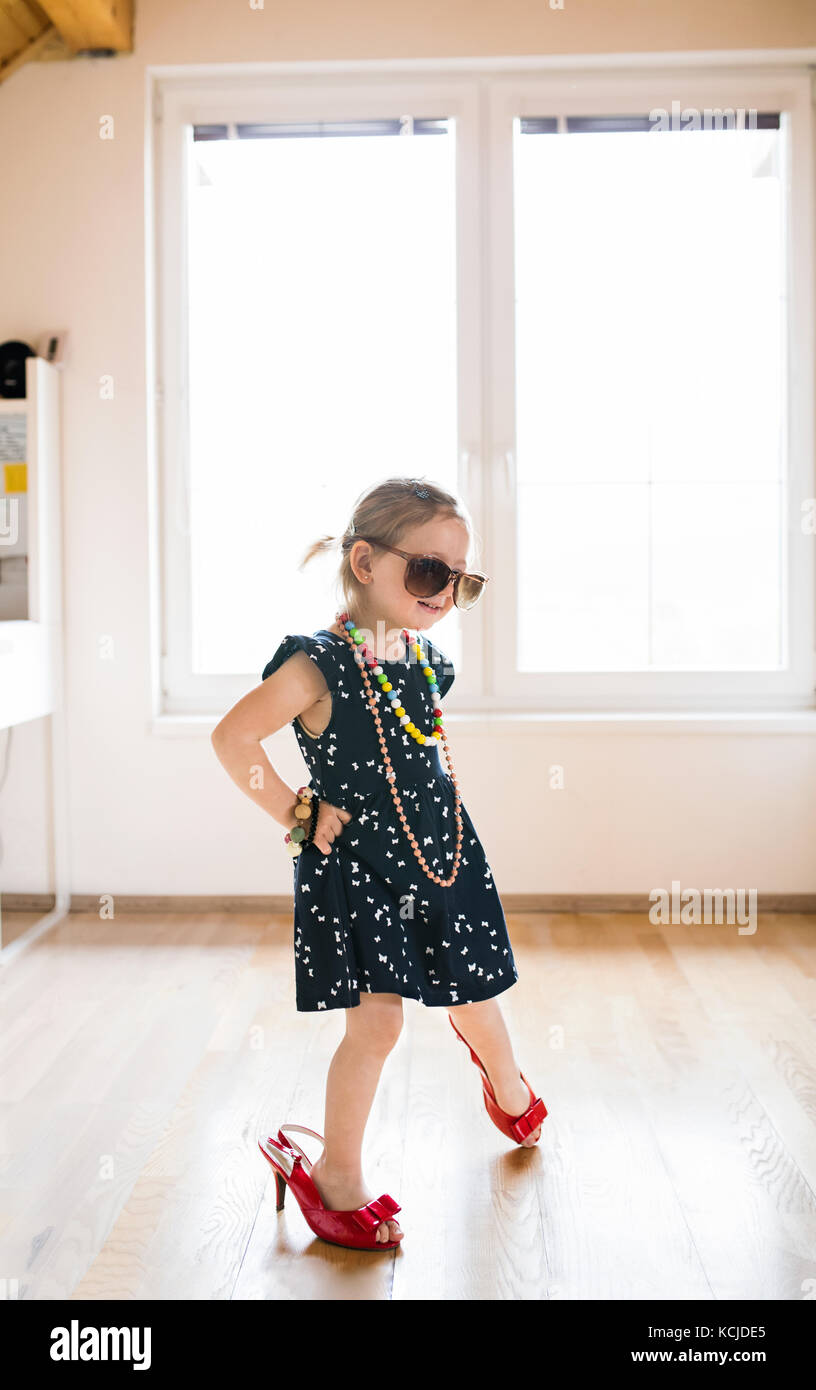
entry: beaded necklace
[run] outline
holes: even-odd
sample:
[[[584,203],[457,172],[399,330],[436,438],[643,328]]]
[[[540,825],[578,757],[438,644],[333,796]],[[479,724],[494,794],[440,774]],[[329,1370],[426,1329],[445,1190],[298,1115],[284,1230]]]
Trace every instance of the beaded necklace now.
[[[423,673],[428,680],[430,693],[436,696],[433,733],[426,734],[411,720],[376,656],[370,650],[364,641],[362,633],[349,618],[348,612],[337,615],[336,620],[360,670],[375,723],[386,770],[386,779],[389,783],[400,821],[416,857],[426,875],[439,886],[448,887],[454,882],[459,868],[463,830],[460,795],[438,701],[439,687],[427,656],[423,653],[419,638],[411,639],[407,630],[403,628],[402,633],[408,647],[413,646],[416,657],[423,663]],[[455,792],[455,817],[457,829],[457,840],[453,870],[449,878],[444,879],[430,869],[407,820],[395,785],[396,776],[388,753],[376,700],[369,676],[369,669],[376,677],[400,724],[420,744],[436,744],[442,742],[448,767]]]

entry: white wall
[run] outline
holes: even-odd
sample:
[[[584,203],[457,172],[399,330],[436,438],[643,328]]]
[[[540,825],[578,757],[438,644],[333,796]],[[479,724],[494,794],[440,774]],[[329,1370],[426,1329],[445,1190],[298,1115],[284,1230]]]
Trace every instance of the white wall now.
[[[73,892],[283,894],[291,889],[292,863],[282,850],[282,830],[237,790],[214,757],[207,734],[167,739],[149,734],[144,235],[145,65],[161,63],[548,51],[589,51],[815,43],[812,5],[758,1],[721,7],[716,29],[706,0],[644,7],[631,0],[552,13],[543,4],[429,6],[406,17],[402,6],[303,4],[291,9],[142,0],[137,7],[137,52],[125,58],[28,65],[0,87],[0,137],[3,153],[3,252],[0,264],[0,337],[34,342],[44,329],[65,326],[72,336],[64,389],[64,470],[67,625],[66,637]],[[524,733],[485,744],[449,721],[459,783],[502,892],[634,892],[679,879],[684,886],[756,886],[762,893],[816,890],[816,739],[812,735]],[[289,729],[267,745],[282,774],[297,786],[303,767]],[[5,864],[3,890],[46,888],[33,859],[17,883]],[[566,790],[548,791],[545,770],[556,762],[566,766]],[[14,771],[16,815],[30,817],[25,780]],[[115,401],[98,400],[98,379],[108,372],[115,378]],[[98,122],[107,113],[116,119],[116,140],[99,141]],[[112,635],[116,660],[99,660],[99,641]],[[14,807],[0,794],[0,830],[4,831]],[[265,661],[282,634],[270,633]]]
[[[51,817],[48,754],[48,720],[39,717],[0,732],[0,891],[22,894],[53,893],[54,885],[51,858]]]

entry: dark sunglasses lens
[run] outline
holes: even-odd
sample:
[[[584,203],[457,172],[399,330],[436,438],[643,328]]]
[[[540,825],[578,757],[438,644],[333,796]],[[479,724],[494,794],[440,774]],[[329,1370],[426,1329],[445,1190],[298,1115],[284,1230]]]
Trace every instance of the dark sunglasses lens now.
[[[409,561],[406,573],[406,587],[410,593],[418,597],[429,598],[439,593],[448,583],[450,571],[444,563],[432,557],[422,557]]]
[[[483,592],[484,580],[477,577],[461,575],[454,588],[454,598],[456,606],[462,609],[467,609],[473,606]]]

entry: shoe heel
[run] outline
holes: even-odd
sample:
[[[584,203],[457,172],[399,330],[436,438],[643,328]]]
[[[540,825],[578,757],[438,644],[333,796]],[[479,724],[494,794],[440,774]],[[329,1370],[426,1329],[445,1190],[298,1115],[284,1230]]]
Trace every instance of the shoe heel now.
[[[276,1211],[283,1211],[287,1185],[285,1180],[280,1173],[279,1174],[276,1169],[274,1173],[276,1186]]]

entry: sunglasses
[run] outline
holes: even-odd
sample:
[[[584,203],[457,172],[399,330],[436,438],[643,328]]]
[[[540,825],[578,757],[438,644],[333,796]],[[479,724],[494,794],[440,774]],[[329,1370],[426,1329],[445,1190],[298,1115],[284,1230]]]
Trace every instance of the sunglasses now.
[[[353,540],[364,540],[402,557],[407,561],[405,573],[405,586],[408,592],[417,597],[430,598],[440,593],[453,578],[453,602],[459,609],[467,609],[473,606],[482,593],[488,577],[478,573],[469,573],[450,568],[444,561],[433,555],[408,553],[369,537],[355,535]]]

